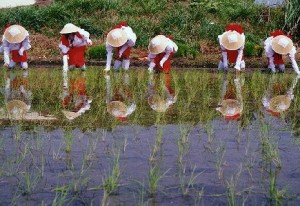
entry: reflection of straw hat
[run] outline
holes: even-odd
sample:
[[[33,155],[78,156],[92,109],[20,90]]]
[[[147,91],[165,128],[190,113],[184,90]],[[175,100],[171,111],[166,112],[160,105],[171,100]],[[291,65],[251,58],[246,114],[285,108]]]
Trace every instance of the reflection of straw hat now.
[[[62,110],[62,112],[65,116],[67,119],[72,120],[80,116],[81,114],[82,113],[68,111],[66,110]]]
[[[242,110],[242,106],[240,102],[236,100],[232,99],[227,99],[222,101],[221,107],[216,108],[217,111],[221,112],[223,116],[224,116],[226,120],[234,120],[239,118],[241,114]]]
[[[158,54],[163,52],[167,46],[168,42],[168,39],[163,35],[158,35],[156,36],[152,39],[151,40],[148,47],[149,51],[153,54]]]
[[[221,44],[228,50],[236,50],[240,48],[244,43],[245,40],[244,39],[242,36],[242,35],[235,31],[227,31],[223,33],[221,40]]]
[[[22,101],[18,100],[12,100],[8,102],[6,106],[7,108],[7,110],[11,118],[16,119],[23,118],[23,117],[28,111],[28,107],[26,103]]]
[[[107,36],[107,41],[111,46],[115,47],[119,47],[125,44],[127,40],[127,36],[126,32],[121,29],[117,28],[118,29],[114,29],[109,32]]]
[[[128,107],[122,102],[120,101],[112,101],[107,104],[107,111],[112,115],[117,118],[119,118],[123,120],[122,118],[126,118],[127,116]]]
[[[71,23],[67,23],[69,24],[66,24],[62,30],[61,29],[60,34],[66,34],[78,32],[80,29],[80,28]]]
[[[164,112],[169,108],[170,104],[168,104],[168,102],[162,97],[158,95],[155,95],[148,97],[148,103],[152,109],[158,112]]]
[[[272,43],[272,48],[276,53],[284,55],[285,54],[287,54],[292,50],[293,44],[292,40],[286,36],[282,35],[280,35],[273,38]]]
[[[28,34],[28,31],[23,27],[19,25],[12,25],[5,30],[4,35],[5,39],[10,43],[19,43],[23,41]]]
[[[290,107],[291,99],[286,95],[279,95],[275,97],[273,97],[270,101],[270,105],[268,111],[275,115],[277,115],[281,112],[285,111]]]

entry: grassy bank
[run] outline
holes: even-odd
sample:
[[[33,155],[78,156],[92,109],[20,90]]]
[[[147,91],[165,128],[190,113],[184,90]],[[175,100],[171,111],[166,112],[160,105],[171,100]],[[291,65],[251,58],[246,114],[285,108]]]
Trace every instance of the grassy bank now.
[[[149,1],[135,0],[57,0],[47,6],[33,6],[8,9],[1,9],[0,24],[3,27],[8,24],[19,23],[28,29],[33,36],[32,43],[35,48],[31,50],[33,58],[40,59],[52,59],[60,55],[57,48],[57,44],[59,40],[59,32],[66,23],[71,22],[81,27],[90,32],[95,44],[100,46],[104,42],[107,31],[118,22],[123,21],[127,21],[134,30],[138,36],[137,45],[137,52],[142,54],[147,46],[150,38],[157,33],[174,35],[175,40],[179,45],[179,50],[177,56],[191,58],[195,58],[200,55],[213,54],[218,53],[217,42],[217,36],[223,32],[226,25],[231,22],[237,22],[243,25],[245,31],[247,44],[245,52],[247,56],[261,56],[261,43],[274,28],[283,28],[285,19],[284,8],[275,8],[269,9],[254,4],[252,0],[240,0],[236,1],[230,0],[225,1],[217,0],[210,1],[208,0],[203,1],[197,0],[185,1],[147,0]],[[99,54],[97,57],[102,58],[106,55],[102,48],[98,49]],[[93,54],[90,55],[94,58]]]

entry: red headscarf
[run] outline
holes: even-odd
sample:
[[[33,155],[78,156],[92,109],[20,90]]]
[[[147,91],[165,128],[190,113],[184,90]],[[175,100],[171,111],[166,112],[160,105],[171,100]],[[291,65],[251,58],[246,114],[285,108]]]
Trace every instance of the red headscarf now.
[[[227,31],[231,31],[229,30],[234,31],[235,31],[241,34],[245,33],[244,32],[244,31],[241,25],[236,23],[232,23],[232,24],[227,25],[225,29]]]
[[[276,30],[272,32],[271,31],[270,36],[271,36],[275,37],[281,35],[288,36],[286,37],[292,38],[292,36],[288,34],[286,34],[281,30]]]

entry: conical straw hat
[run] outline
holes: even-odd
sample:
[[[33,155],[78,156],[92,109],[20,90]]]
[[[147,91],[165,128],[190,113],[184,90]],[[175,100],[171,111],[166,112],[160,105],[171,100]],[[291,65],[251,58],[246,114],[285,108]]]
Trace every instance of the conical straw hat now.
[[[244,37],[243,39],[242,35],[235,31],[227,31],[223,33],[221,40],[221,44],[228,50],[236,50],[240,48],[244,43]]]
[[[110,101],[112,102],[108,103],[107,107],[107,111],[112,115],[115,117],[126,117],[126,115],[128,110],[127,106],[122,102],[120,101]]]
[[[67,119],[72,120],[80,116],[81,114],[82,116],[82,113],[74,112],[66,110],[62,110],[62,112],[65,116]]]
[[[158,35],[156,36],[152,39],[151,40],[148,47],[149,51],[153,54],[158,54],[163,52],[167,46],[168,44],[168,39],[163,35]]]
[[[14,119],[18,119],[23,118],[23,117],[28,111],[28,107],[26,103],[22,101],[18,100],[12,100],[8,102],[7,105],[6,105],[9,116]]]
[[[242,107],[239,101],[232,99],[227,99],[222,101],[221,107],[219,107],[218,106],[217,111],[221,112],[224,117],[225,115],[225,118],[234,117],[239,117],[242,111]]]
[[[126,32],[121,29],[117,28],[112,30],[108,33],[107,38],[107,40],[108,44],[109,44],[114,47],[119,47],[123,45],[127,42],[127,36]]]
[[[19,25],[12,25],[5,30],[4,35],[5,39],[10,43],[19,43],[23,41],[28,34],[28,31],[23,27]]]
[[[293,44],[292,40],[286,36],[282,35],[280,35],[273,38],[272,43],[272,48],[276,53],[284,55],[289,53],[292,50]]]
[[[158,112],[165,112],[169,107],[170,106],[166,100],[162,97],[158,95],[154,95],[149,97],[148,98],[148,103],[152,109]]]
[[[273,112],[277,112],[279,113],[285,111],[289,108],[291,103],[291,99],[286,95],[279,95],[275,97],[273,97],[270,101],[270,105],[269,110]]]
[[[67,23],[69,24],[66,24],[62,30],[61,29],[60,34],[66,34],[78,32],[80,29],[80,28],[71,23]]]

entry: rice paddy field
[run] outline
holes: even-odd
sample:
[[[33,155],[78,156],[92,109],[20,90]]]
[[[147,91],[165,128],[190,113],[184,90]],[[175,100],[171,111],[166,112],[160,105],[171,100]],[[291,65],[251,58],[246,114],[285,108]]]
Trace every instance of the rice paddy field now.
[[[300,205],[300,129],[300,98],[298,76],[288,73],[272,75],[258,72],[237,74],[229,72],[228,74],[192,69],[176,69],[170,74],[149,74],[145,68],[132,69],[128,72],[112,72],[105,74],[101,67],[91,67],[84,71],[70,71],[64,74],[60,68],[53,69],[37,68],[26,71],[1,69],[0,74],[0,117],[0,205],[243,205]],[[238,119],[230,120],[216,110],[225,98],[236,99],[240,102],[240,114]],[[278,113],[271,112],[267,102],[278,95],[289,96],[288,106]],[[23,101],[27,106],[21,117],[10,115],[8,105],[11,100]],[[112,101],[122,102],[125,114],[110,107]]]

